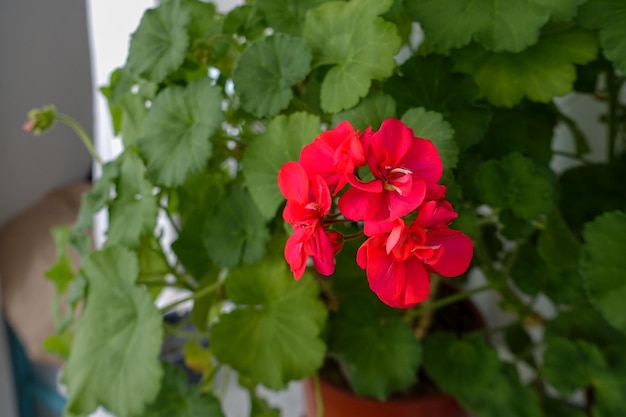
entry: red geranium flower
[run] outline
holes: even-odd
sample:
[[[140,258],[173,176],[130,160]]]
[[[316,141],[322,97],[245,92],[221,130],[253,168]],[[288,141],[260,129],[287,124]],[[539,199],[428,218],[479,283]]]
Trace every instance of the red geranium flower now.
[[[364,149],[358,134],[348,121],[343,121],[333,129],[325,131],[315,139],[313,143],[305,146],[301,152],[299,161],[311,178],[320,175],[326,182],[334,195],[346,185],[349,177],[354,177],[355,168],[364,165],[366,161]]]
[[[465,272],[469,266],[472,256],[472,241],[460,231],[448,229],[447,225],[456,215],[448,204],[430,201],[420,207],[418,215],[412,225],[406,225],[402,219],[397,219],[392,229],[369,238],[359,249],[357,256],[357,264],[366,271],[370,287],[384,303],[396,308],[409,308],[426,299],[430,290],[430,279],[429,272],[434,272],[446,277],[458,276]]]
[[[368,164],[374,179],[368,182],[363,182],[354,177],[347,177],[348,182],[353,186],[344,193],[339,201],[339,208],[346,217],[353,220],[364,220],[376,222],[390,222],[407,214],[418,207],[425,199],[442,199],[445,193],[445,187],[437,184],[443,172],[442,164],[435,146],[428,140],[415,137],[412,130],[396,119],[386,119],[377,132],[365,131],[361,138],[366,150]]]
[[[302,166],[295,162],[287,162],[279,171],[278,180],[280,191],[287,200],[286,206],[283,212],[283,219],[293,226],[294,232],[287,240],[284,253],[296,280],[303,275],[309,255],[311,256],[316,270],[325,276],[334,273],[334,255],[341,247],[340,243],[341,235],[325,229],[322,220],[329,212],[331,205],[330,192],[327,185],[319,175],[310,180]]]

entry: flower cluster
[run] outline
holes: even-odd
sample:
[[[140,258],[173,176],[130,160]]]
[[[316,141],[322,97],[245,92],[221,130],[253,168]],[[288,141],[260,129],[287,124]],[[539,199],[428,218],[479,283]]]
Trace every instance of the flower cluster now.
[[[472,241],[460,231],[450,229],[449,224],[457,215],[449,202],[445,200],[445,187],[439,184],[443,169],[440,157],[434,145],[426,139],[415,137],[413,131],[397,119],[386,119],[377,132],[369,128],[362,133],[357,131],[346,121],[320,135],[310,144],[303,148],[298,162],[287,162],[281,169],[278,176],[279,187],[287,202],[282,217],[295,229],[285,245],[285,256],[296,279],[301,278],[310,257],[316,270],[323,275],[331,275],[334,271],[335,254],[340,250],[345,236],[330,227],[341,217],[363,225],[363,232],[368,238],[358,250],[356,262],[366,273],[370,287],[384,303],[396,308],[409,308],[424,300],[429,295],[431,271],[446,277],[458,276],[466,271],[472,258]]]

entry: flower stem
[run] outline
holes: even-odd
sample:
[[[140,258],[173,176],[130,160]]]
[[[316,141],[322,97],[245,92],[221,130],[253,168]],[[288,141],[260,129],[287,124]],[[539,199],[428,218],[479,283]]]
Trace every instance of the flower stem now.
[[[349,240],[356,239],[360,238],[364,236],[364,234],[361,230],[361,232],[357,232],[352,234],[343,235],[343,240]]]
[[[317,408],[317,417],[323,417],[324,415],[324,407],[322,395],[321,390],[319,374],[315,373],[313,377],[316,404]]]
[[[57,113],[55,118],[59,121],[63,122],[71,128],[72,128],[82,141],[84,145],[92,157],[95,161],[102,165],[103,161],[97,152],[89,136],[78,122],[71,117],[61,113]]]
[[[608,117],[607,148],[607,162],[610,163],[614,160],[616,144],[619,126],[618,110],[619,102],[619,93],[622,85],[622,81],[616,75],[613,70],[607,70],[607,88],[609,111]]]
[[[475,294],[493,289],[492,284],[487,284],[487,285],[456,293],[447,297],[435,301],[430,304],[424,305],[417,309],[411,310],[406,314],[405,318],[410,321],[427,313],[457,302],[470,297]]]
[[[414,334],[417,340],[422,340],[426,334],[432,323],[433,313],[434,315],[434,310],[429,310],[419,318],[417,325],[414,331]],[[427,308],[432,305],[435,298],[436,298],[439,286],[441,279],[437,273],[432,275],[430,286],[431,285],[430,293],[428,297],[424,302],[421,307],[423,308]]]
[[[216,282],[200,289],[196,292],[190,296],[176,301],[166,306],[161,308],[160,311],[163,314],[177,306],[186,302],[193,300],[197,300],[203,298],[208,295],[222,287],[222,281],[218,280]]]

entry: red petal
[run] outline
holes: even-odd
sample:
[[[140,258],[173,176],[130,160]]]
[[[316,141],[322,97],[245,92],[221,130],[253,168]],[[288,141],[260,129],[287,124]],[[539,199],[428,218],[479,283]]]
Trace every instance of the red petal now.
[[[321,274],[327,276],[331,275],[334,271],[335,267],[334,253],[334,249],[324,229],[321,226],[316,228],[311,240],[315,242],[315,246],[314,253],[311,253],[313,260],[315,269]]]
[[[389,199],[389,215],[387,219],[378,219],[381,220],[392,220],[406,215],[417,208],[423,202],[426,192],[426,186],[424,182],[419,180],[414,182],[410,192],[408,195],[403,196],[394,191],[385,191]]]
[[[387,119],[382,124],[380,128],[376,133],[372,135],[371,140],[372,151],[376,158],[380,166],[400,167],[403,159],[411,147],[414,138],[413,131],[407,127],[399,119]]]
[[[305,252],[304,247],[304,242],[308,239],[311,232],[311,229],[302,228],[295,231],[287,240],[284,251],[284,255],[296,280],[300,279],[305,271],[308,257]]]
[[[411,147],[406,154],[402,161],[398,166],[402,166],[412,171],[414,178],[421,178],[429,182],[435,183],[440,180],[443,172],[443,166],[440,157],[436,148],[430,141],[420,138],[414,138],[412,142]]]
[[[355,188],[348,188],[340,198],[338,204],[340,211],[346,218],[357,221],[376,218],[380,209],[385,207],[384,202],[381,201],[382,193],[373,193],[365,192]]]
[[[473,254],[473,245],[471,239],[460,231],[449,229],[441,229],[428,232],[426,245],[433,246],[441,245],[443,248],[443,252],[437,263],[430,266],[432,270],[446,277],[454,277],[463,274],[469,267]]]
[[[287,200],[294,200],[303,205],[309,202],[309,180],[305,170],[301,165],[295,162],[286,162],[281,168],[278,174],[278,184],[281,192]]]

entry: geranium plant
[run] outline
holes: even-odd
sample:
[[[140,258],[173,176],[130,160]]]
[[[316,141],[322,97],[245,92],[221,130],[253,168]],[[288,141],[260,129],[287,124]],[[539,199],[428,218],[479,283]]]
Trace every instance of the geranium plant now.
[[[476,416],[626,416],[626,363],[621,354],[626,345],[626,191],[624,187],[626,118],[623,90],[626,67],[626,4],[621,0],[520,0],[495,3],[487,0],[255,0],[222,15],[213,4],[194,0],[169,0],[146,12],[131,39],[127,63],[112,74],[110,85],[102,88],[124,150],[117,158],[102,165],[102,174],[84,200],[75,226],[55,231],[60,257],[49,273],[67,307],[58,311],[58,333],[47,341],[48,348],[68,359],[62,375],[68,391],[67,415],[84,416],[100,405],[119,416],[186,415],[223,416],[215,378],[224,368],[235,369],[239,384],[250,392],[251,416],[280,415],[258,393],[259,386],[281,391],[290,381],[317,376],[326,358],[334,358],[343,379],[356,394],[384,400],[417,384],[449,393]],[[590,136],[554,100],[573,91],[604,105],[606,134]],[[478,330],[464,331],[452,307],[481,292],[491,294],[502,311],[504,325],[478,324]],[[165,287],[186,293],[190,312],[174,325],[161,318],[182,302],[158,309],[153,302]],[[185,341],[181,354],[196,380],[161,358],[163,340],[175,336]],[[24,129],[40,133],[56,121],[75,122],[50,108],[32,114]],[[90,250],[88,234],[95,214],[103,209],[108,215],[105,246]],[[573,151],[557,150],[553,138],[557,125],[570,131]],[[71,245],[82,255],[80,270],[73,270],[68,253]],[[606,156],[593,163],[586,155],[603,145]],[[557,156],[574,162],[568,169],[557,167]]]

